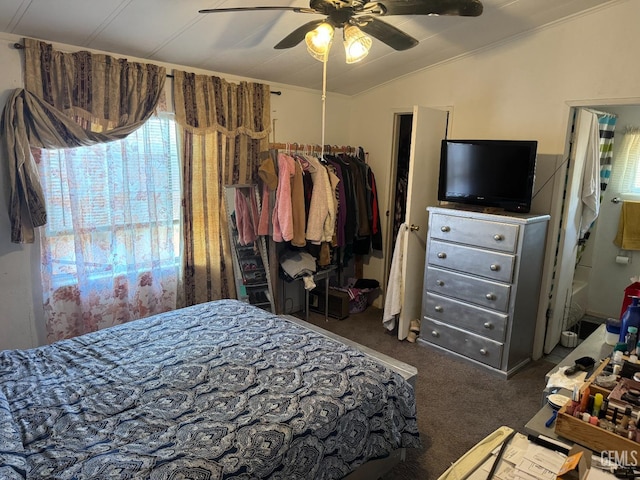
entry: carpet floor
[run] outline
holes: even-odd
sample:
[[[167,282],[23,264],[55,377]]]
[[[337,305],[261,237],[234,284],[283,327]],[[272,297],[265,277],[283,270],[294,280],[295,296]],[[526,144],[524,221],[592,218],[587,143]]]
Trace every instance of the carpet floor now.
[[[330,319],[325,321],[324,315],[310,313],[309,322],[416,367],[418,371],[416,386],[417,416],[422,444],[422,449],[408,449],[406,460],[384,477],[384,480],[435,480],[454,462],[470,448],[500,426],[507,426],[523,433],[526,422],[541,408],[541,393],[545,386],[545,374],[555,365],[542,359],[531,363],[507,380],[463,360],[438,352],[423,344],[398,340],[396,335],[388,333],[382,325],[382,310],[370,306],[363,313],[353,314],[342,320]]]

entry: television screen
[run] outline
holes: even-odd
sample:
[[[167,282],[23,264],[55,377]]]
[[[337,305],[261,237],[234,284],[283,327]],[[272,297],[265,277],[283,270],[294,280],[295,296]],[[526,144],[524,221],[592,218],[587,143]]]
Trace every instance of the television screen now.
[[[502,208],[509,211],[526,212],[530,210],[535,172],[537,141],[523,140],[450,140],[444,139],[442,143],[439,182],[438,199],[444,201]]]

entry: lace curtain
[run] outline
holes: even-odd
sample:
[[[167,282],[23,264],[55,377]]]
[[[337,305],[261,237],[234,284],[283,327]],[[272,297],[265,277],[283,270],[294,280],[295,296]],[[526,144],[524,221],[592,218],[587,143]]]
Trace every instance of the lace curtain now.
[[[174,71],[174,96],[176,119],[183,129],[184,261],[184,292],[186,306],[221,298],[235,297],[232,262],[228,232],[227,215],[223,198],[225,185],[256,183],[259,154],[268,150],[268,137],[270,130],[270,90],[268,85],[247,82],[231,83],[217,77]]]
[[[634,126],[627,126],[624,131],[621,143],[617,153],[612,183],[615,189],[627,200],[640,201],[640,127]]]
[[[88,52],[64,53],[54,50],[52,45],[27,38],[25,42],[25,88],[13,90],[7,102],[0,127],[9,162],[10,186],[9,213],[11,221],[11,240],[15,243],[33,243],[35,238],[33,228],[46,224],[46,208],[34,160],[29,147],[53,148],[68,148],[121,139],[141,126],[152,114],[161,96],[166,76],[164,67],[129,62],[104,55],[95,55]]]
[[[10,180],[10,197],[11,237],[13,242],[34,242],[34,227],[47,224],[47,208],[39,172],[31,148],[59,149],[93,145],[124,139],[150,118],[161,96],[166,76],[165,68],[87,52],[65,53],[54,50],[50,44],[25,38],[25,89],[17,89],[12,93],[3,113],[2,134],[8,153]],[[83,209],[94,208],[106,215],[116,214],[108,200],[99,208],[88,199],[78,198],[68,202],[73,218],[68,225],[76,236],[71,244],[58,244],[54,237],[49,241],[45,231],[42,237],[42,272],[45,312],[49,341],[84,333],[169,308],[166,298],[173,297],[174,307],[177,271],[172,272],[169,280],[158,275],[159,269],[149,268],[163,262],[150,258],[127,259],[124,263],[134,265],[138,262],[150,267],[135,269],[135,275],[123,272],[112,259],[124,252],[130,257],[139,252],[128,241],[133,237],[143,235],[152,236],[156,233],[132,231],[120,245],[113,233],[97,235],[95,226],[78,223],[78,219],[87,217]],[[67,189],[74,190],[76,184],[92,180],[104,180],[99,172],[73,158],[69,151],[61,151],[59,165],[67,174]],[[74,263],[60,271],[60,265],[53,265],[52,258],[63,258],[68,245],[73,245],[73,252],[68,252]],[[109,155],[109,148],[123,148],[115,144],[104,148],[95,157],[104,160]],[[62,273],[67,276],[65,284],[52,278]],[[60,195],[60,202],[67,201]]]

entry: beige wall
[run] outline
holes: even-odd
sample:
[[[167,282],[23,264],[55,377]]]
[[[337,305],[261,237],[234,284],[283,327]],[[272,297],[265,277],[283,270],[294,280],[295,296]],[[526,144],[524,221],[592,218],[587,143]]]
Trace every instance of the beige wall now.
[[[627,1],[544,28],[489,49],[407,76],[354,97],[351,139],[367,146],[369,161],[378,178],[386,178],[391,160],[393,114],[400,109],[408,111],[414,105],[450,109],[452,113],[449,130],[449,138],[472,138],[536,139],[539,143],[538,152],[544,154],[562,154],[564,150],[570,109],[569,102],[582,101],[596,105],[606,103],[602,100],[640,97],[640,63],[633,62],[638,19],[640,15],[640,2]],[[382,278],[383,261],[373,258],[365,268],[365,277]],[[388,208],[389,185],[378,180],[382,213]]]
[[[640,8],[640,2],[629,0],[595,10],[518,37],[512,40],[407,76],[354,97],[351,133],[353,139],[366,146],[370,154],[369,161],[378,178],[390,178],[393,114],[399,110],[409,111],[413,105],[450,109],[449,138],[538,139],[538,153],[551,160],[565,153],[571,105],[599,105],[613,103],[637,102],[640,95],[640,64],[632,62]],[[364,275],[370,278],[384,278],[384,258],[372,256],[365,266]],[[542,354],[545,325],[544,308],[540,308],[534,350],[536,358]],[[388,220],[384,213],[388,208],[389,183],[378,182],[383,221]],[[534,205],[535,213],[547,213],[551,199],[545,191]],[[551,262],[548,258],[545,269],[545,287],[550,286]],[[554,172],[553,165],[538,164],[538,172]],[[537,175],[537,188],[541,185],[541,175]],[[385,221],[383,233],[389,229]]]

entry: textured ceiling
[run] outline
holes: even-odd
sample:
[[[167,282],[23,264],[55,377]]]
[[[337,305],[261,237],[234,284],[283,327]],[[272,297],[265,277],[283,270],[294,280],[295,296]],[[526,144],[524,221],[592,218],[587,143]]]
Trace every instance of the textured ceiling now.
[[[278,50],[272,48],[285,36],[308,21],[323,18],[315,15],[303,15],[289,11],[266,11],[202,14],[198,13],[199,9],[273,5],[282,6],[308,7],[305,0],[121,0],[100,1],[73,0],[1,0],[0,5],[0,31],[60,43],[201,69],[268,82],[322,89],[322,64],[309,56],[303,43],[290,49]],[[370,54],[361,63],[346,65],[340,43],[335,41],[327,64],[327,89],[331,92],[353,95],[396,78],[593,8],[614,3],[620,0],[483,0],[484,12],[480,17],[418,16],[388,16],[383,19],[419,40],[419,46],[403,51],[396,51],[375,39]]]

